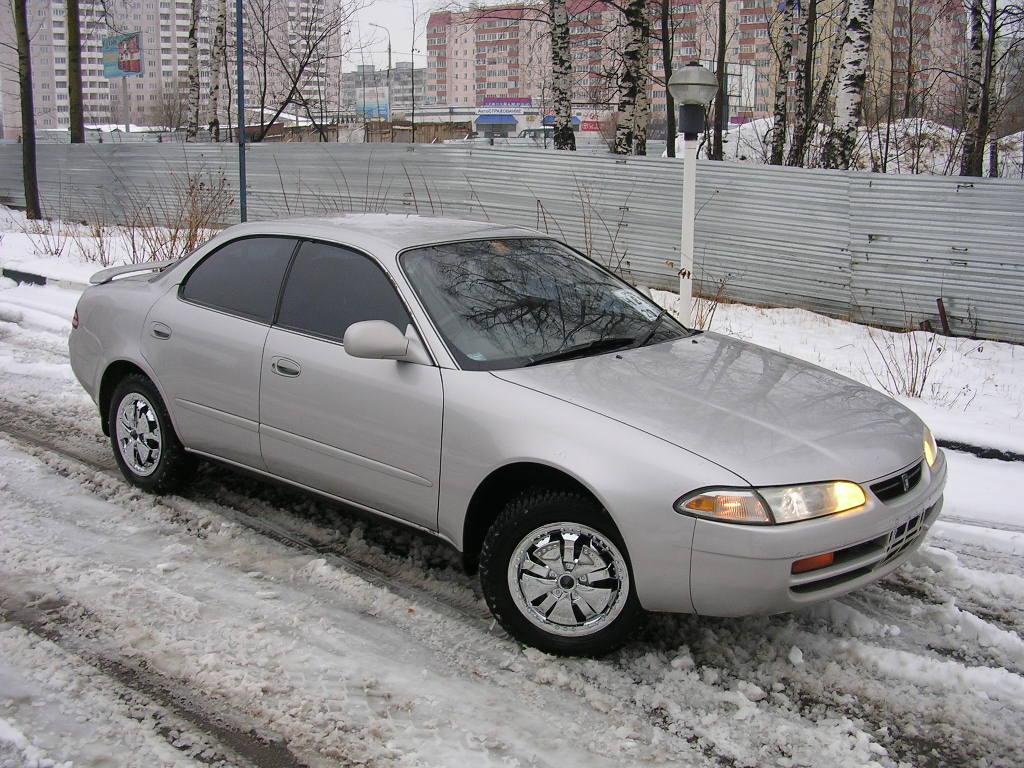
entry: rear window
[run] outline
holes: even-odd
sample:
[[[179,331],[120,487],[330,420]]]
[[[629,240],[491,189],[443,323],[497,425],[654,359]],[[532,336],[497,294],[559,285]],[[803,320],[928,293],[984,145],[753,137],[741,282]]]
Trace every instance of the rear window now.
[[[283,277],[295,246],[295,239],[280,237],[250,237],[231,242],[206,257],[187,277],[180,291],[182,299],[268,324],[272,321]]]

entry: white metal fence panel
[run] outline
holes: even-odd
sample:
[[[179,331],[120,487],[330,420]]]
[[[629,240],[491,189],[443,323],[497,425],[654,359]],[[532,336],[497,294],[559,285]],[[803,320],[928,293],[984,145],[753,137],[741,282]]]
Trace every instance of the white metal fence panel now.
[[[954,331],[1024,343],[1023,182],[999,180],[881,175],[718,163],[698,162],[695,273],[704,291],[714,293],[722,281],[726,298],[759,304],[799,307],[892,326],[937,319],[936,298],[943,297]],[[657,158],[627,158],[515,148],[445,145],[255,144],[247,153],[249,216],[254,219],[342,212],[381,211],[453,216],[536,227],[558,235],[639,284],[669,288],[677,285],[682,161]],[[232,145],[48,145],[39,149],[39,171],[42,201],[46,215],[114,224],[145,214],[159,221],[172,221],[187,184],[226,185],[237,196],[237,149]],[[20,147],[0,145],[0,202],[21,206]]]

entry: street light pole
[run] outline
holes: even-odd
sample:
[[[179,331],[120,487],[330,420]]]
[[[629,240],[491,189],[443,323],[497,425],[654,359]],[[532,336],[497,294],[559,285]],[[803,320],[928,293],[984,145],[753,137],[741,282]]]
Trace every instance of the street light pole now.
[[[705,108],[717,91],[717,80],[712,72],[694,62],[690,63],[673,73],[668,84],[669,91],[679,108],[679,129],[684,139],[683,157],[684,165],[681,226],[679,282],[679,316],[684,324],[692,324],[693,266],[694,234],[696,210],[695,199],[695,182],[698,139],[705,126]],[[673,141],[677,137],[668,137]]]
[[[370,27],[375,27],[379,30],[384,30],[384,34],[387,35],[387,114],[388,130],[391,135],[391,141],[394,142],[394,126],[391,121],[391,31],[386,27],[382,27],[378,24],[371,23]],[[380,103],[377,106],[377,114],[380,118]],[[376,82],[378,74],[374,73],[374,81]]]

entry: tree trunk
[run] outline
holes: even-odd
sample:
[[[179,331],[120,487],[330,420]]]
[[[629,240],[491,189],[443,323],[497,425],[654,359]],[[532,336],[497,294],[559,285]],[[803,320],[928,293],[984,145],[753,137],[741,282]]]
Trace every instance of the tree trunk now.
[[[191,8],[188,37],[187,103],[186,142],[194,141],[198,135],[200,90],[198,44],[198,30],[201,12],[201,0],[191,0]]]
[[[22,132],[22,169],[25,204],[25,214],[27,219],[40,219],[41,215],[36,168],[36,150],[31,65],[30,43],[28,29],[27,0],[13,0],[17,44]]]
[[[649,115],[649,105],[646,92],[646,64],[648,52],[648,39],[649,25],[646,14],[646,0],[630,0],[624,11],[628,38],[622,55],[623,65],[619,85],[619,101],[618,108],[622,116],[616,130],[613,151],[617,154],[644,154],[646,150],[646,122]]]
[[[804,20],[800,28],[799,39],[802,52],[801,64],[797,71],[795,92],[796,112],[791,146],[787,164],[791,166],[799,166],[803,164],[808,134],[811,130],[811,117],[813,110],[814,92],[814,54],[816,42],[817,0],[808,0]]]
[[[794,10],[797,0],[786,0],[783,11],[781,48],[778,55],[779,63],[775,91],[771,149],[769,162],[773,165],[782,165],[786,142],[788,111],[788,76],[792,65],[793,47],[793,28]]]
[[[220,102],[221,64],[227,55],[226,36],[226,0],[217,0],[217,12],[210,58],[210,77],[209,110],[210,118],[208,125],[211,139],[216,142],[220,141],[219,134],[220,123],[219,118]]]
[[[67,34],[68,90],[69,112],[70,143],[85,143],[84,115],[82,91],[80,25],[79,0],[66,0],[65,10]]]
[[[979,109],[978,126],[975,143],[976,149],[975,156],[972,160],[972,176],[982,176],[985,151],[992,127],[992,122],[995,58],[994,46],[996,41],[999,13],[998,0],[990,0],[990,6],[985,21],[985,37],[981,101]]]
[[[989,144],[989,161],[988,176],[992,178],[999,178],[998,142],[993,138]]]
[[[718,20],[716,60],[716,75],[718,83],[718,91],[715,99],[714,128],[711,159],[720,160],[724,159],[724,147],[723,132],[725,128],[725,114],[727,107],[727,74],[726,69],[727,25],[727,0],[719,0],[718,7]]]
[[[845,39],[842,59],[838,76],[839,88],[836,98],[835,114],[832,127],[823,150],[822,164],[824,168],[847,169],[851,167],[857,140],[857,130],[862,108],[871,35],[874,0],[851,0],[845,25]]]
[[[914,0],[907,0],[906,12],[908,16],[907,22],[908,36],[908,42],[905,63],[905,86],[902,115],[903,119],[909,119],[912,110],[913,100],[913,82],[914,78],[913,57],[915,42],[914,9],[915,11]]]
[[[572,70],[568,16],[565,0],[550,0],[549,4],[552,59],[552,84],[555,122],[554,127],[554,145],[556,150],[567,150],[572,151],[576,150],[575,134],[572,127]]]
[[[966,100],[965,129],[961,157],[960,176],[981,176],[981,146],[979,146],[979,127],[982,93],[982,77],[984,42],[984,13],[983,0],[973,0],[970,7],[969,28],[969,43],[967,57],[967,68],[965,80]]]
[[[840,30],[836,30],[834,34],[827,71],[819,84],[808,120],[809,128],[800,151],[798,160],[794,165],[804,166],[807,162],[807,152],[813,137],[817,132],[824,108],[828,101],[838,74],[845,44],[845,34]],[[849,0],[844,0],[839,17],[845,19],[849,6]]]
[[[668,88],[668,83],[672,75],[673,36],[670,15],[671,0],[661,0],[660,11],[660,27],[662,60],[665,85],[666,115],[666,148],[667,156],[673,159],[676,155],[676,137],[677,131],[675,107],[674,100]]]

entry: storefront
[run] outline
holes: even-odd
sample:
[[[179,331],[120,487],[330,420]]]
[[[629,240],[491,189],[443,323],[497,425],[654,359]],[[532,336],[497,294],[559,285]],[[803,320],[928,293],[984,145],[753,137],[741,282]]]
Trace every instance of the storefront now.
[[[509,114],[482,114],[475,119],[475,127],[478,135],[487,138],[506,138],[517,133],[517,120],[515,115]]]

